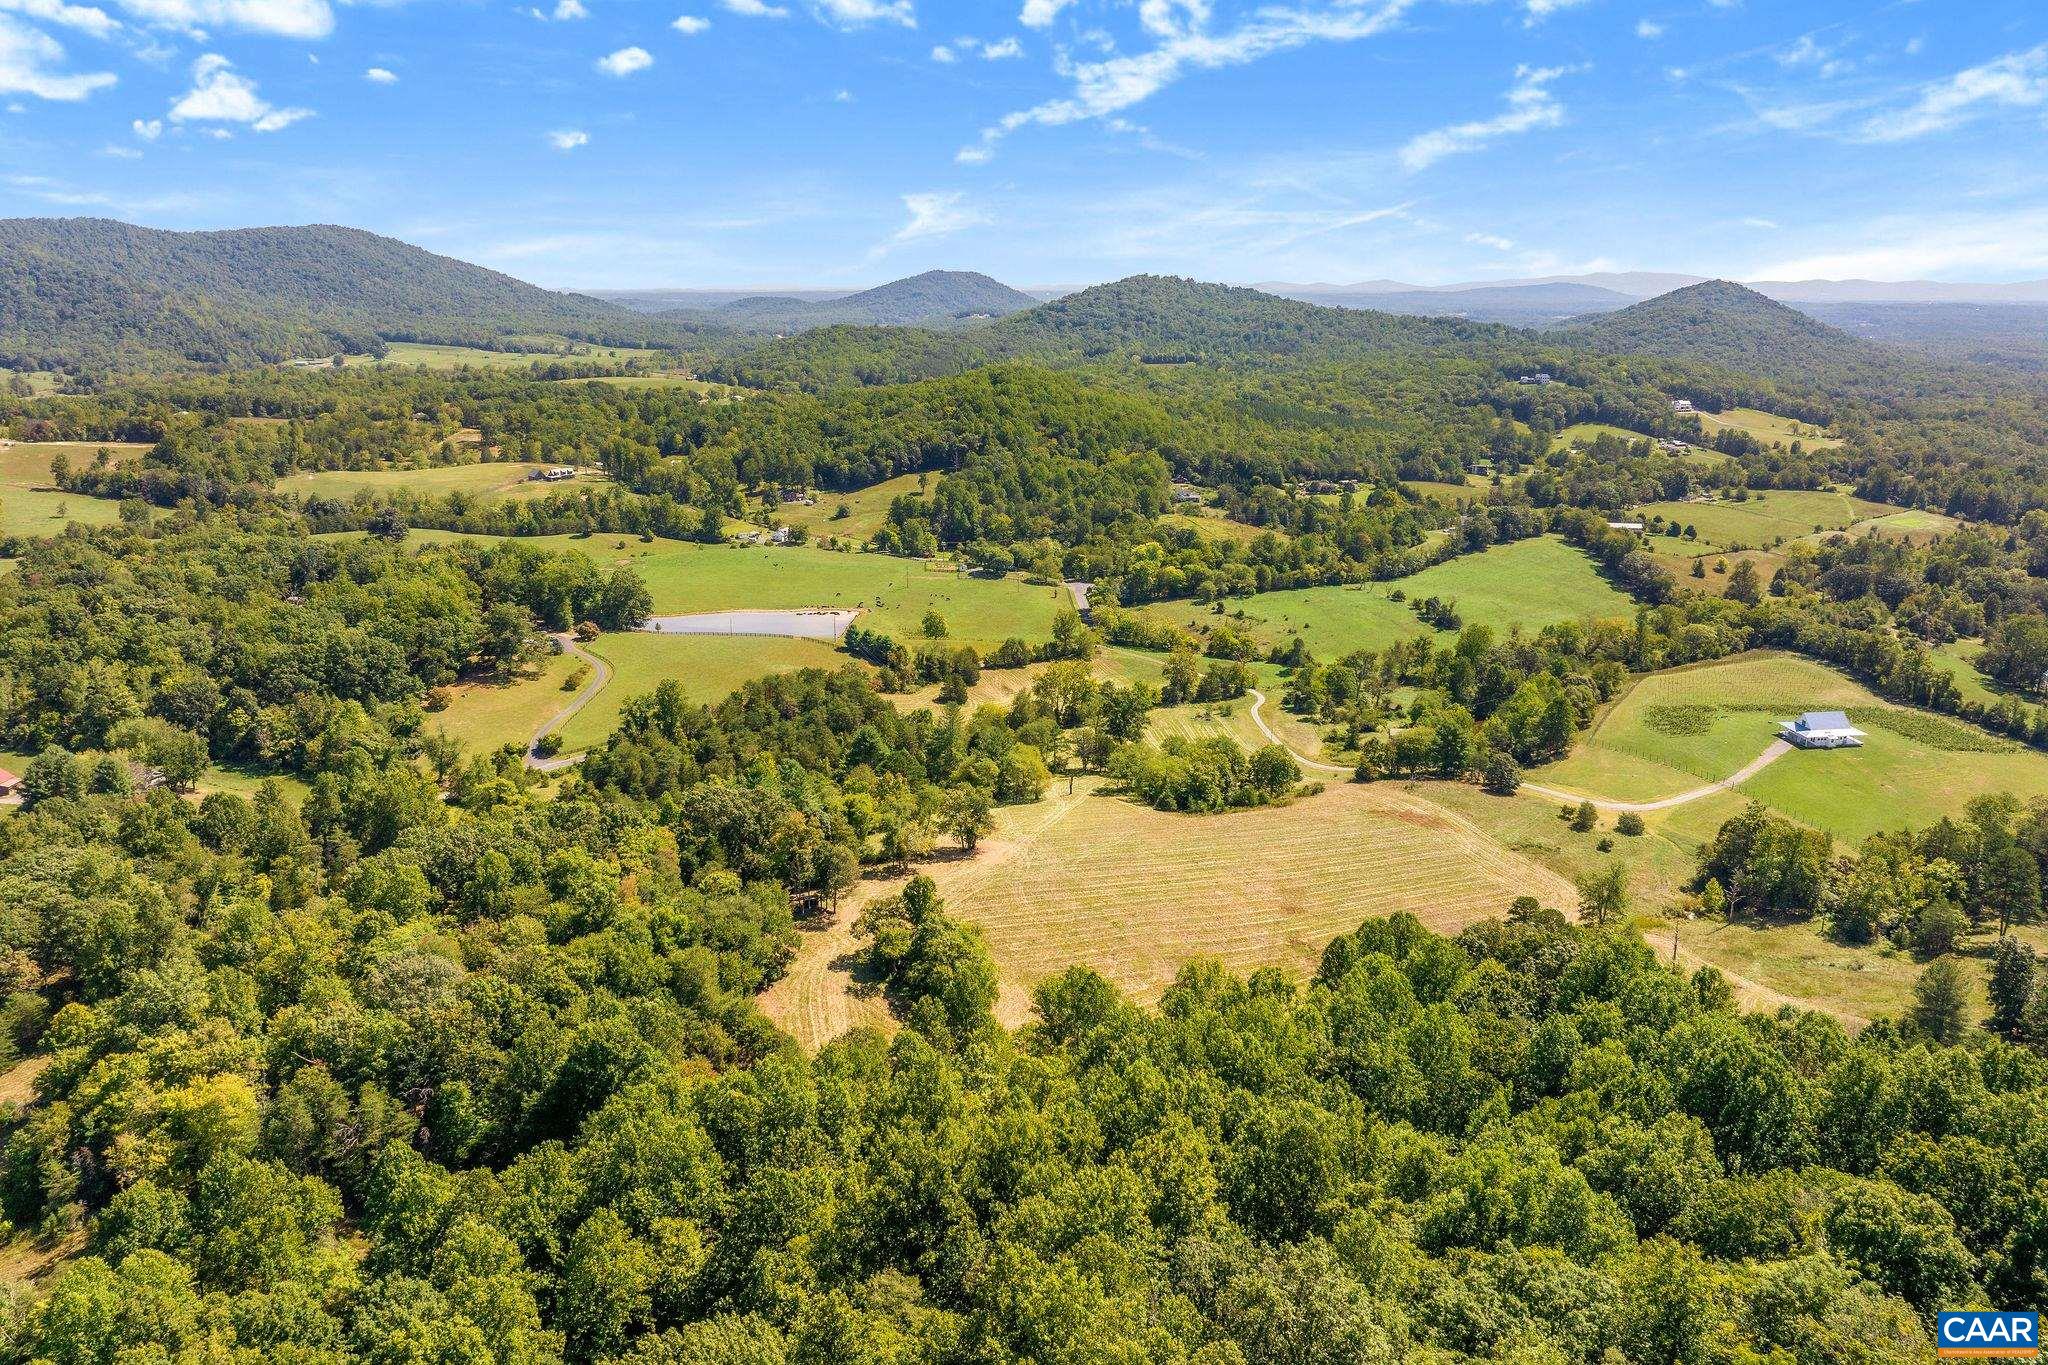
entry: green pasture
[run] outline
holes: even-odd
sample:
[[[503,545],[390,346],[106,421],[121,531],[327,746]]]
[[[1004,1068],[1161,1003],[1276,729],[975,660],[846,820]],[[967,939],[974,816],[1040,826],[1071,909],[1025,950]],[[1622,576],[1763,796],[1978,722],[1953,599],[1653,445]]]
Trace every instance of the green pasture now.
[[[277,491],[304,498],[323,497],[346,501],[362,494],[381,495],[402,489],[425,497],[462,493],[480,501],[535,498],[559,491],[573,491],[609,481],[601,474],[586,470],[570,481],[544,482],[529,477],[541,464],[502,462],[447,465],[413,469],[317,471],[290,475],[278,481]]]
[[[1751,408],[1735,408],[1719,414],[1702,411],[1698,413],[1704,433],[1710,439],[1723,430],[1739,431],[1765,443],[1786,446],[1797,439],[1806,450],[1839,447],[1843,442],[1826,434],[1826,428]]]
[[[602,742],[616,727],[626,701],[653,691],[664,680],[678,681],[691,701],[707,704],[719,701],[752,679],[809,667],[832,669],[852,662],[844,652],[823,641],[761,637],[668,635],[643,632],[619,632],[600,636],[585,648],[614,667],[614,676],[561,731],[563,752],[573,752]],[[523,742],[539,724],[538,718],[516,734],[516,742]]]
[[[1629,598],[1601,578],[1586,555],[1555,538],[1541,537],[1462,556],[1399,580],[1264,593],[1226,603],[1227,615],[1219,616],[1210,608],[1182,602],[1155,604],[1141,609],[1147,615],[1191,628],[1229,622],[1270,645],[1299,634],[1319,658],[1334,659],[1359,649],[1381,650],[1396,640],[1429,632],[1407,603],[1430,596],[1453,599],[1465,624],[1483,624],[1503,633],[1515,625],[1532,631],[1553,623],[1587,617],[1629,616],[1634,608]],[[1390,594],[1399,590],[1407,600],[1395,601]]]
[[[1726,777],[1755,759],[1775,739],[1777,722],[1813,709],[1845,709],[1868,737],[1860,749],[1791,752],[1746,782],[1738,794],[1850,842],[1882,829],[1923,825],[1960,812],[1974,796],[2005,790],[2025,799],[2048,794],[2048,757],[1949,717],[1889,704],[1844,674],[1794,655],[1756,653],[1709,665],[1645,676],[1605,713],[1565,760],[1531,771],[1530,781],[1611,800],[1660,800]],[[1692,805],[1668,812],[1679,825],[1695,826]],[[1692,830],[1702,838],[1711,825]]]
[[[1653,535],[1658,544],[1683,544],[1700,553],[1768,547],[1780,540],[1790,541],[1813,534],[1817,527],[1825,531],[1841,530],[1865,521],[1897,515],[1900,510],[1835,491],[1770,490],[1740,502],[1721,500],[1706,502],[1667,501],[1646,504],[1640,509],[1645,522],[1656,516],[1698,529],[1698,540],[1677,542]]]

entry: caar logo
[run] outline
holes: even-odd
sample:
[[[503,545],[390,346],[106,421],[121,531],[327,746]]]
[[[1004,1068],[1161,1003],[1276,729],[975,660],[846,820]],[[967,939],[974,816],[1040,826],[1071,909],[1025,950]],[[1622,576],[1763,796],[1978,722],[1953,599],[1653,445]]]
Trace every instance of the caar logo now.
[[[1937,1355],[1942,1358],[1987,1357],[2012,1357],[2035,1358],[2039,1355],[2039,1315],[2035,1312],[1943,1311],[1937,1317]]]

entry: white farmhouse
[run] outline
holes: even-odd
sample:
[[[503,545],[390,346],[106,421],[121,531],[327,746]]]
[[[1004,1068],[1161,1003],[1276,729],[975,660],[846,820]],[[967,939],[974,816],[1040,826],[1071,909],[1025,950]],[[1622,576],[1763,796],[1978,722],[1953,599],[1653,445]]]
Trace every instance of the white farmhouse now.
[[[1778,729],[1781,737],[1799,748],[1824,749],[1861,746],[1866,733],[1852,726],[1843,711],[1810,711],[1793,720],[1781,722]]]

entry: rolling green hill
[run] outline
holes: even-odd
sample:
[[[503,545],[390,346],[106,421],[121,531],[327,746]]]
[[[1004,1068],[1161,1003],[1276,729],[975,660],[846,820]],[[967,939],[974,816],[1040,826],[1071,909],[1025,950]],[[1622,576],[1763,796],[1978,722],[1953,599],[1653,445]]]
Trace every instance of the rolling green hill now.
[[[644,317],[610,303],[552,291],[361,230],[325,225],[169,233],[102,219],[0,219],[0,364],[21,368],[147,368],[165,364],[246,365],[334,353],[375,351],[380,340],[423,341],[545,350],[547,336],[613,344],[679,344],[705,328]]]
[[[1601,351],[1634,353],[1699,362],[1782,382],[1812,383],[1829,375],[1906,367],[1906,358],[1884,346],[1861,340],[1738,284],[1717,280],[1683,288],[1557,331],[1557,338]]]

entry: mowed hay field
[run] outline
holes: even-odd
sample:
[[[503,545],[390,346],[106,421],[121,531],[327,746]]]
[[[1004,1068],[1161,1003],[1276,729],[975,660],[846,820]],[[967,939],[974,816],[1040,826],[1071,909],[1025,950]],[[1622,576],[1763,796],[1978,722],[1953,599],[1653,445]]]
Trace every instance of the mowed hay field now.
[[[76,469],[92,465],[101,449],[109,450],[118,461],[136,458],[149,447],[135,444],[77,442],[17,443],[0,450],[0,535],[55,535],[73,521],[97,526],[118,520],[119,501],[63,492],[52,485],[51,460],[61,452]]]
[[[1849,528],[1858,523],[1901,514],[1899,509],[1834,491],[1770,490],[1741,502],[1654,502],[1641,507],[1644,521],[1656,516],[1697,529],[1698,540],[1675,540],[1653,535],[1651,541],[1679,552],[1707,553],[1747,548],[1762,548],[1812,535],[1818,526],[1824,532]]]
[[[1320,587],[1260,594],[1230,602],[1228,618],[1187,603],[1156,604],[1142,609],[1145,614],[1192,628],[1227,620],[1271,645],[1300,634],[1318,658],[1335,659],[1358,649],[1379,650],[1398,640],[1431,631],[1409,607],[1407,602],[1431,596],[1454,599],[1463,622],[1488,626],[1503,633],[1515,624],[1532,631],[1557,622],[1588,617],[1627,617],[1633,613],[1631,600],[1602,579],[1587,556],[1558,539],[1548,536],[1488,548],[1391,582]],[[1394,601],[1390,594],[1399,589],[1408,601]]]
[[[1515,896],[1529,894],[1569,911],[1576,895],[1565,879],[1487,839],[1462,818],[1391,785],[1338,784],[1286,806],[1208,816],[1171,815],[1104,793],[1091,777],[1070,798],[1057,782],[1042,803],[999,810],[996,830],[971,857],[937,861],[919,869],[934,878],[950,912],[981,927],[1000,974],[999,1019],[1013,1027],[1029,1018],[1031,987],[1072,965],[1091,966],[1139,1001],[1155,1001],[1187,962],[1214,957],[1241,974],[1266,965],[1310,973],[1328,941],[1371,917],[1406,910],[1443,933],[1504,912]],[[813,1048],[853,1023],[878,1022],[879,1001],[862,995],[850,974],[852,907],[842,907],[838,922],[805,943],[786,980],[762,998],[764,1010]],[[895,888],[864,888],[864,897]]]
[[[450,345],[396,342],[388,344],[386,356],[380,360],[369,356],[350,356],[343,358],[346,365],[422,366],[431,369],[450,369],[465,366],[501,368],[522,368],[558,362],[615,362],[637,357],[659,357],[667,353],[647,349],[579,344],[579,349],[573,354],[514,352]]]
[[[551,483],[530,478],[531,473],[547,465],[507,462],[496,462],[371,471],[323,471],[293,474],[277,481],[278,491],[303,498],[322,497],[346,501],[363,494],[380,495],[402,489],[423,496],[441,496],[454,493],[464,493],[480,501],[542,497],[550,493],[581,490],[595,484],[609,484],[609,480],[595,471],[582,471],[573,479]]]
[[[2048,794],[2048,757],[1951,718],[1891,705],[1838,671],[1788,654],[1760,653],[1644,677],[1605,713],[1565,760],[1529,772],[1531,782],[1606,799],[1649,800],[1675,795],[1729,775],[1753,760],[1775,739],[1776,722],[1813,709],[1845,709],[1868,737],[1860,749],[1791,752],[1746,782],[1737,793],[1846,841],[1856,841],[1874,832],[1958,815],[1974,796],[2006,790],[2023,799]],[[1690,806],[1669,813],[1703,838],[1712,828],[1699,828]]]
[[[1369,917],[1405,910],[1447,933],[1504,910],[1516,895],[1533,894],[1562,909],[1576,904],[1570,885],[1550,872],[1500,847],[1446,811],[1387,785],[1336,784],[1286,806],[1208,816],[1173,815],[1108,795],[1073,800],[1048,822],[1034,822],[1031,806],[1001,813],[993,850],[947,869],[940,886],[954,912],[982,927],[1003,978],[1002,1016],[1012,1024],[1026,1017],[1029,986],[1074,964],[1093,967],[1140,1000],[1155,1000],[1183,965],[1199,957],[1217,957],[1242,974],[1264,965],[1311,971],[1328,941]]]

